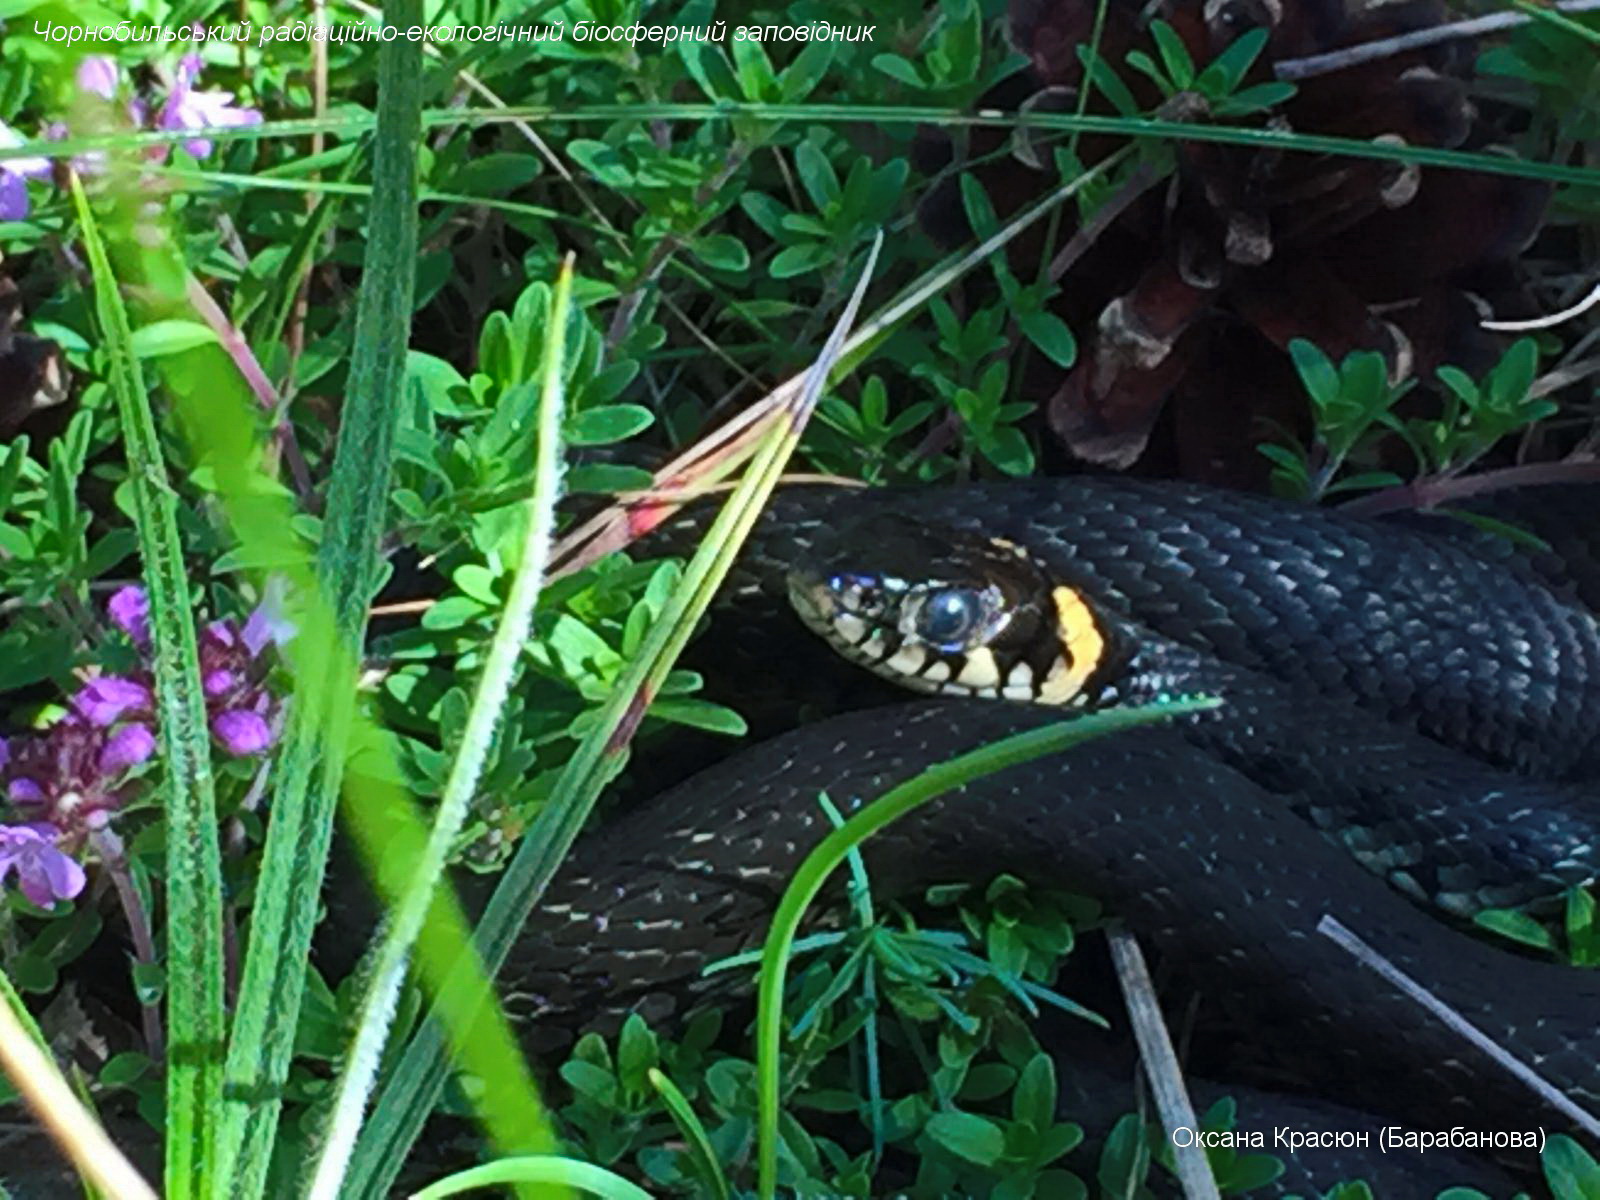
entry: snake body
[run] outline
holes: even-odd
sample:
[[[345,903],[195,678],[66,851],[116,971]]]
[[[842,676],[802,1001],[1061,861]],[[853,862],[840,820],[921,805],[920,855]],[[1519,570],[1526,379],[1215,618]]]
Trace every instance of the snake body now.
[[[1224,709],[1171,727],[1130,730],[976,782],[892,826],[865,846],[876,893],[1006,872],[1096,895],[1204,992],[1207,1003],[1308,1067],[1331,1089],[1428,1129],[1566,1129],[1571,1123],[1315,929],[1323,915],[1334,916],[1578,1104],[1600,1109],[1600,977],[1512,954],[1451,927],[1395,891],[1455,912],[1542,894],[1593,877],[1600,822],[1600,633],[1592,487],[1529,489],[1499,511],[1524,514],[1560,551],[1550,555],[1437,518],[1375,521],[1185,486],[1096,479],[892,492],[797,488],[776,497],[743,558],[738,582],[746,592],[784,593],[792,570],[840,527],[881,510],[1026,549],[1042,568],[1115,618],[1175,649],[1182,681],[1223,695]],[[507,969],[510,1008],[549,1035],[631,1009],[658,1020],[681,1010],[710,985],[698,975],[705,962],[760,943],[771,908],[801,857],[829,828],[816,794],[853,807],[951,754],[1062,716],[1048,707],[945,698],[869,710],[809,725],[730,758],[581,842]]]

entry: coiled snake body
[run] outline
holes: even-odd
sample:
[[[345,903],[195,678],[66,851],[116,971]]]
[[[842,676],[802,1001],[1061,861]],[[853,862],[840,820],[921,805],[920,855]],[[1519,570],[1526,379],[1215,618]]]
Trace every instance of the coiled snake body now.
[[[1315,930],[1331,914],[1579,1105],[1600,1111],[1600,976],[1518,955],[1451,927],[1447,915],[1547,896],[1593,878],[1600,853],[1600,708],[1600,534],[1592,521],[1600,487],[1535,487],[1495,499],[1495,513],[1546,538],[1557,552],[1541,552],[1441,516],[1374,521],[1180,485],[1071,479],[898,492],[800,488],[778,495],[754,535],[737,577],[744,591],[783,595],[799,580],[852,599],[831,616],[890,673],[921,670],[925,690],[960,683],[964,659],[933,668],[926,653],[903,653],[897,628],[948,632],[954,608],[933,591],[872,635],[871,561],[905,550],[850,533],[891,516],[931,538],[1018,551],[1043,580],[1059,662],[997,647],[967,681],[990,694],[1045,685],[1075,663],[1078,685],[1128,699],[1169,689],[1215,691],[1226,703],[1215,713],[1111,736],[980,781],[896,823],[865,847],[875,889],[885,892],[1006,871],[1096,895],[1216,1004],[1340,1095],[1426,1129],[1561,1130],[1572,1126],[1450,1030]],[[1061,719],[1059,707],[941,698],[854,713],[809,725],[735,756],[582,840],[507,968],[508,1003],[537,1029],[562,1030],[631,1008],[658,1019],[681,1009],[706,987],[698,972],[707,961],[760,943],[773,902],[802,856],[828,828],[815,796],[857,805],[931,764],[1015,730]],[[1101,672],[1087,654],[1124,653]],[[1081,602],[1092,627],[1069,622]]]

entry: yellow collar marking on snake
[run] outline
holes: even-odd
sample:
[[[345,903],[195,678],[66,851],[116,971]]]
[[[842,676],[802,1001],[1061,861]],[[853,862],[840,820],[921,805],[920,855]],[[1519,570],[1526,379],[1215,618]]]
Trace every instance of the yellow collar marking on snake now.
[[[1057,635],[1062,645],[1062,656],[1057,659],[1038,691],[1038,702],[1049,704],[1067,704],[1082,697],[1084,686],[1100,665],[1106,650],[1106,642],[1094,615],[1077,590],[1066,586],[1052,588],[1051,597],[1056,611]]]

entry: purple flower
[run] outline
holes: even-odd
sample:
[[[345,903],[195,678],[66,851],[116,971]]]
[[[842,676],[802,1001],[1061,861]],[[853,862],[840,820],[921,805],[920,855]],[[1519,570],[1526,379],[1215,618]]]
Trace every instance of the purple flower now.
[[[84,719],[97,726],[107,728],[127,715],[147,715],[153,711],[153,696],[148,686],[137,680],[118,676],[102,675],[90,680],[73,699],[73,706]]]
[[[27,825],[0,826],[0,883],[15,869],[21,890],[30,902],[42,908],[53,908],[57,899],[71,899],[81,892],[85,884],[85,873],[80,865],[57,847],[58,830],[45,822]]]
[[[272,745],[275,739],[274,731],[265,718],[258,713],[242,709],[232,709],[221,713],[211,721],[211,729],[218,740],[229,753],[239,757],[244,757],[262,753]]]
[[[140,724],[127,724],[120,727],[109,736],[97,760],[97,765],[102,774],[109,777],[114,777],[148,760],[154,754],[156,747],[154,735],[147,726]]]
[[[0,221],[17,221],[25,219],[31,209],[25,180],[49,177],[53,171],[47,157],[30,157],[0,159]],[[26,139],[0,121],[0,148],[14,148],[26,144]]]
[[[292,639],[297,630],[295,625],[285,615],[286,580],[279,574],[268,578],[264,586],[262,600],[247,620],[241,634],[243,642],[252,655],[260,655],[268,643],[281,647]]]
[[[199,91],[193,87],[203,67],[199,54],[190,53],[180,60],[172,88],[157,120],[157,127],[163,130],[197,130],[210,128],[247,126],[261,123],[262,115],[259,111],[234,105],[232,93],[219,90]],[[209,138],[192,138],[183,143],[186,150],[197,159],[208,156],[215,146]]]
[[[283,615],[283,581],[275,577],[267,582],[262,601],[242,626],[231,620],[212,621],[202,630],[199,645],[202,684],[211,718],[210,728],[223,748],[235,756],[248,756],[264,752],[275,742],[278,702],[264,684],[271,665],[265,654],[268,647],[283,644],[294,634],[294,627]]]
[[[149,597],[142,586],[132,585],[120,589],[111,596],[107,604],[107,613],[112,622],[120,629],[140,648],[148,647],[149,642]]]
[[[129,768],[147,759],[154,750],[154,738],[144,725],[125,725],[113,732],[71,712],[41,733],[11,741],[10,758],[1,773],[10,802],[34,819],[44,821],[72,835],[102,825],[125,801],[121,778]]]
[[[104,55],[89,55],[80,60],[75,77],[80,90],[96,95],[108,101],[114,98],[119,85],[120,71],[115,59]]]

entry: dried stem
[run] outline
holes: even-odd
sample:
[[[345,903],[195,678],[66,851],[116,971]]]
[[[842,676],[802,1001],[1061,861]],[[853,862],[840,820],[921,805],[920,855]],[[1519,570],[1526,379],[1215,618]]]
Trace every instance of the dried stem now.
[[[1574,1103],[1563,1093],[1495,1042],[1455,1010],[1401,970],[1331,915],[1324,914],[1317,925],[1317,931],[1330,939],[1426,1010],[1524,1084],[1545,1102],[1572,1120],[1591,1137],[1600,1138],[1600,1120]]]
[[[90,832],[89,839],[112,881],[125,915],[134,947],[136,963],[153,968],[156,963],[156,952],[148,913],[141,895],[134,883],[122,840],[113,830],[105,828]],[[150,1002],[140,998],[141,1023],[148,1055],[158,1064],[165,1058],[165,1038],[159,1010],[159,1002]]]
[[[1282,60],[1273,66],[1277,79],[1293,82],[1392,57],[1409,51],[1513,28],[1535,19],[1527,14],[1502,12],[1410,32],[1303,58]],[[1560,0],[1548,6],[1554,11],[1564,13],[1580,13],[1600,10],[1600,0]]]
[[[1195,1130],[1200,1126],[1184,1084],[1178,1060],[1158,1002],[1144,956],[1134,936],[1122,928],[1107,931],[1110,950],[1140,1054],[1162,1124],[1173,1144],[1177,1172],[1186,1200],[1220,1200],[1220,1194],[1203,1148],[1192,1138],[1184,1145],[1172,1135],[1180,1128]]]

